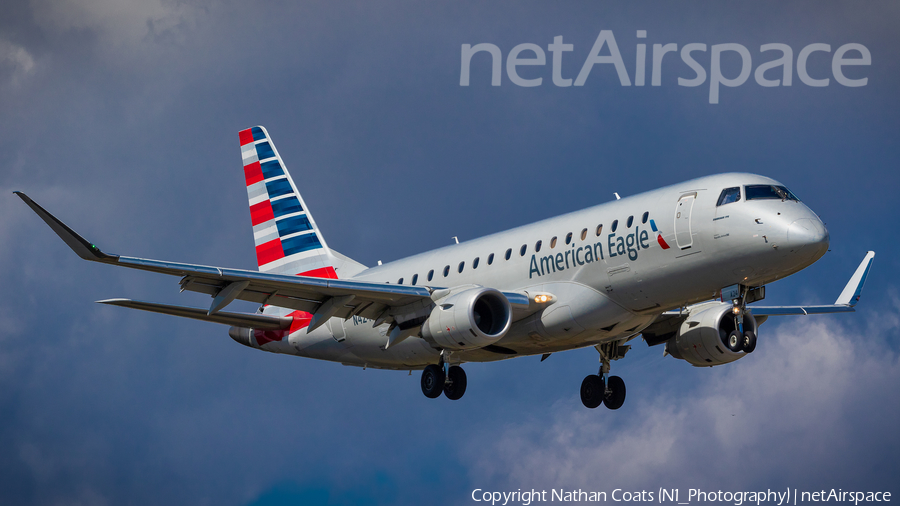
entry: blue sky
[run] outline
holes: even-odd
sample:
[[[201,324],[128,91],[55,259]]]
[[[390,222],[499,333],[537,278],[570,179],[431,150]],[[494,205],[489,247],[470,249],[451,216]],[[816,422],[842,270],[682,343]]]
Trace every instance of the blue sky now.
[[[900,41],[895,28],[900,10],[895,2],[634,2],[458,1],[306,2],[164,1],[134,2],[29,0],[0,8],[0,196],[0,452],[0,502],[19,504],[421,504],[471,504],[471,490],[704,488],[728,490],[803,489],[887,490],[897,494],[900,410],[900,296],[892,219],[898,212]],[[766,174],[786,184],[828,223],[832,250],[812,267],[767,288],[767,303],[831,303],[867,250],[878,252],[859,312],[850,315],[773,319],[761,327],[759,349],[747,359],[714,369],[695,369],[639,342],[613,370],[628,383],[628,401],[618,412],[584,410],[576,394],[582,378],[598,366],[592,349],[467,367],[470,388],[461,402],[425,399],[413,374],[360,369],[251,351],[232,342],[221,326],[102,306],[94,300],[123,297],[191,305],[209,303],[197,294],[177,294],[177,279],[83,263],[10,192],[21,189],[110,253],[242,268],[256,266],[236,133],[257,123],[266,126],[331,247],[368,265],[523,224],[701,175],[730,171]],[[504,72],[501,86],[492,88],[485,54],[474,59],[470,87],[459,86],[461,45],[491,42],[506,56],[519,43],[547,47],[557,35],[575,47],[563,57],[562,77],[575,78],[601,30],[612,30],[632,81],[637,44],[738,43],[748,48],[755,68],[770,57],[759,52],[761,44],[784,43],[797,55],[808,44],[829,43],[832,53],[809,56],[809,75],[833,78],[826,88],[803,85],[794,67],[792,87],[763,88],[751,77],[742,86],[721,89],[719,104],[710,104],[708,83],[691,89],[676,82],[694,76],[675,52],[663,59],[661,86],[622,87],[610,65],[597,65],[581,88],[552,86],[550,65],[519,68],[523,78],[544,78],[541,87],[516,87]],[[849,88],[834,82],[830,56],[845,43],[863,44],[871,53],[871,65],[847,69],[848,78],[869,78],[866,87]],[[722,57],[723,74],[734,76],[741,70],[735,53]],[[694,53],[709,73],[709,53]]]

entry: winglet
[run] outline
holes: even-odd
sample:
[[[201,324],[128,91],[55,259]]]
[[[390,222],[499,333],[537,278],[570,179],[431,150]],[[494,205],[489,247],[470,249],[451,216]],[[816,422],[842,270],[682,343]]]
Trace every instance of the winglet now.
[[[847,305],[852,307],[856,305],[860,298],[862,290],[873,261],[875,255],[874,251],[869,251],[835,302],[836,305]]]
[[[25,194],[19,191],[12,192],[20,197],[42,220],[46,222],[55,233],[77,254],[85,260],[105,262],[116,261],[119,256],[105,254],[99,248],[92,244],[36,203]]]

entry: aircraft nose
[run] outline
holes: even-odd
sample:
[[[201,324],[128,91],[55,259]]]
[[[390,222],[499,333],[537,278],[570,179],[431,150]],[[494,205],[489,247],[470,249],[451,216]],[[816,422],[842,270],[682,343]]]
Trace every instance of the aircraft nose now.
[[[795,251],[813,254],[817,260],[820,257],[827,251],[829,243],[829,234],[823,223],[818,219],[804,218],[793,221],[788,228],[787,241],[790,248]]]

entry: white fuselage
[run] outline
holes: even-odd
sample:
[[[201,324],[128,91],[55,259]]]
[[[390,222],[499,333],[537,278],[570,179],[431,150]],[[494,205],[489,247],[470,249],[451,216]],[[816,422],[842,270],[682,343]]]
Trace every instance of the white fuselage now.
[[[516,322],[495,346],[450,354],[449,362],[489,361],[566,350],[632,338],[663,312],[716,297],[721,288],[736,284],[760,286],[796,272],[815,262],[827,250],[828,234],[820,219],[803,202],[787,199],[745,199],[717,206],[722,189],[752,185],[780,185],[776,180],[751,174],[732,173],[699,178],[462,243],[455,244],[353,273],[350,279],[372,282],[414,284],[436,288],[481,285],[509,292],[552,293],[555,303]],[[371,320],[335,318],[311,333],[302,328],[283,341],[266,344],[261,349],[354,365],[396,369],[415,369],[437,361],[439,352],[417,336],[384,350],[388,325],[373,328]],[[651,220],[663,239],[659,242]]]

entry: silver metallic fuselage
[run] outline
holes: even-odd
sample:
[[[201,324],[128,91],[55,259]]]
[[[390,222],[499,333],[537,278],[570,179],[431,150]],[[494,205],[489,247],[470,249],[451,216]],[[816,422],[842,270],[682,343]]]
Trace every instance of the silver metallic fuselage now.
[[[404,283],[438,287],[481,285],[508,291],[552,293],[556,301],[543,310],[515,322],[507,334],[491,348],[451,353],[450,362],[488,361],[572,349],[635,336],[663,312],[717,297],[719,289],[736,284],[761,286],[810,266],[828,250],[828,232],[818,216],[803,203],[789,199],[745,200],[716,206],[723,188],[760,184],[781,185],[776,180],[752,174],[729,173],[695,179],[462,243],[456,244],[356,272],[341,272],[342,277],[371,282]],[[264,345],[265,350],[370,367],[413,369],[435,362],[439,352],[417,337],[384,350],[386,325],[373,328],[371,320],[335,318],[311,333],[302,328],[285,340]],[[651,219],[662,238],[660,242],[651,225]]]

